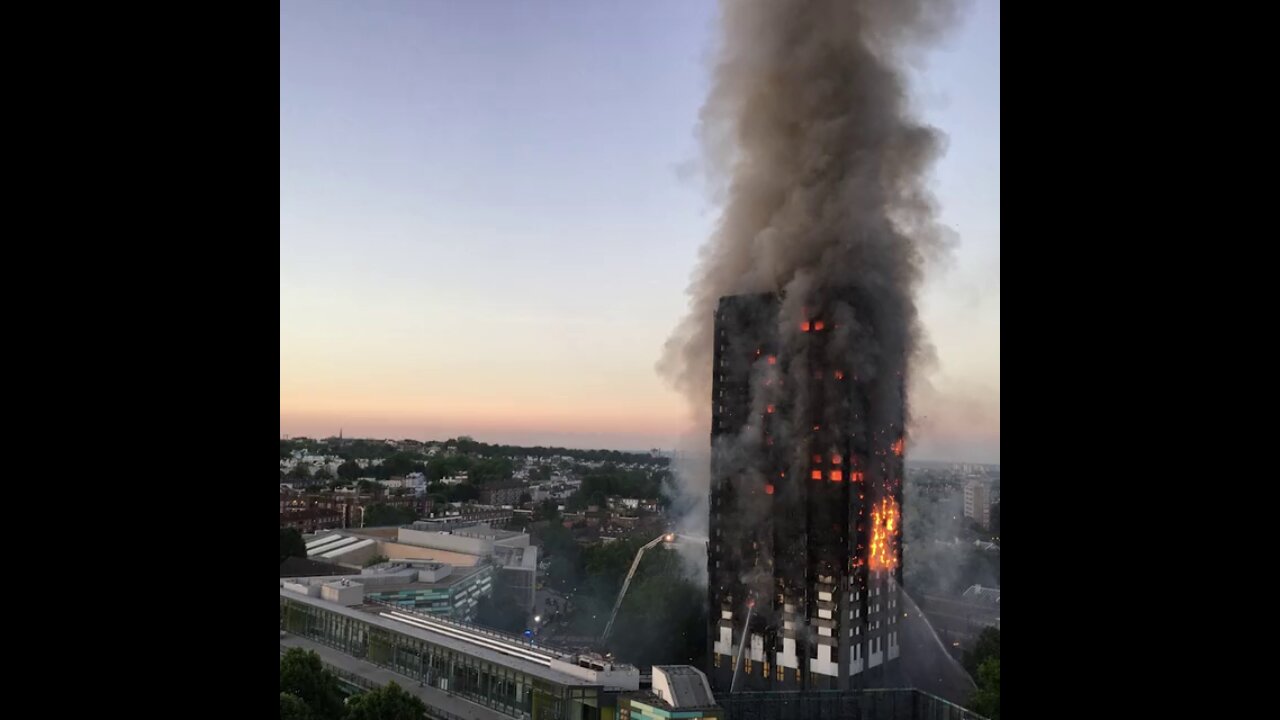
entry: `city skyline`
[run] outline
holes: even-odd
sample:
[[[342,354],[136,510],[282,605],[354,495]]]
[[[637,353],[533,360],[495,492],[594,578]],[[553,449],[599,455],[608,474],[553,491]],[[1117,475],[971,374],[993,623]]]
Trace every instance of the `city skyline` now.
[[[717,214],[698,175],[697,118],[707,88],[715,8],[712,2],[663,2],[616,6],[572,1],[539,8],[520,4],[384,3],[375,8],[285,0],[281,15],[281,433],[292,435],[438,439],[468,434],[486,442],[626,449],[673,448],[691,425],[686,404],[653,370],[663,343],[685,309],[685,286]],[[952,258],[931,269],[921,307],[938,362],[913,380],[913,459],[999,463],[999,2],[975,2],[941,51],[932,53],[915,87],[919,113],[949,136],[948,150],[934,174],[942,221],[954,229],[959,242]]]

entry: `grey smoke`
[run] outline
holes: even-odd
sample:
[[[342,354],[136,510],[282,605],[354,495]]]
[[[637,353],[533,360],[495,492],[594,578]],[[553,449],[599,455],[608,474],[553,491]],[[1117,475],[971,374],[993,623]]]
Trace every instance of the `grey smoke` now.
[[[854,287],[870,308],[833,304],[843,336],[830,347],[850,358],[855,372],[874,384],[872,394],[895,392],[927,353],[915,303],[926,260],[942,253],[948,245],[946,232],[936,222],[935,203],[926,185],[927,172],[943,147],[940,133],[911,116],[906,65],[955,20],[956,3],[949,0],[723,0],[712,87],[700,116],[706,166],[723,209],[714,233],[705,244],[689,290],[689,310],[667,342],[657,368],[688,399],[695,416],[699,442],[705,445],[709,426],[714,312],[721,296],[757,292],[785,292],[780,314],[781,342],[797,332],[792,323],[809,303],[828,304],[827,289]],[[705,534],[706,470],[687,473],[675,468],[683,489],[675,500],[701,494],[700,517],[691,507],[683,522],[689,531]]]

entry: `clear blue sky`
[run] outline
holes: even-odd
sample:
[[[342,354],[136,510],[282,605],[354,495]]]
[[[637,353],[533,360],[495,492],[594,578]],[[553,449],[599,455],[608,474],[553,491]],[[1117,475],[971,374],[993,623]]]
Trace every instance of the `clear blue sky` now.
[[[717,214],[692,168],[700,155],[694,131],[708,80],[716,7],[711,0],[604,1],[396,0],[362,3],[321,0],[283,0],[281,15],[281,432],[435,438],[470,433],[482,439],[613,447],[670,446],[685,422],[685,407],[652,370],[662,343],[683,312],[689,275]],[[961,235],[952,263],[933,272],[923,304],[940,361],[927,386],[915,389],[917,458],[999,460],[999,2],[979,0],[916,81],[920,112],[951,137],[935,178],[944,220]]]

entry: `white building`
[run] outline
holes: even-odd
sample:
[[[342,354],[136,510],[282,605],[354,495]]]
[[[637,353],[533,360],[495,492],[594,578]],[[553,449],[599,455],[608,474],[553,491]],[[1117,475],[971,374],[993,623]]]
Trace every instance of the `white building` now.
[[[975,479],[967,481],[964,488],[964,514],[966,518],[972,519],[985,529],[990,527],[991,491],[991,484],[988,480]]]

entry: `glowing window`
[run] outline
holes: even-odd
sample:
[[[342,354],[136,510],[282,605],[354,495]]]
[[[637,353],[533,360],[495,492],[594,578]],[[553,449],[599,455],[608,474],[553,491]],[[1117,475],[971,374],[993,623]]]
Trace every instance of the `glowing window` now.
[[[835,379],[840,380],[844,379],[844,373],[840,370],[835,370],[834,375]]]
[[[765,484],[765,492],[768,496],[774,494],[775,489],[773,484]]]
[[[775,365],[777,361],[777,360],[776,356],[771,355],[767,357],[767,361],[769,365]]]
[[[771,404],[766,407],[766,412],[770,414],[774,413],[775,409],[775,405]]]
[[[830,472],[830,480],[838,482],[843,480],[843,472],[839,470],[834,470]]]
[[[814,464],[822,464],[823,460],[823,456],[819,454],[815,454],[813,457]]]
[[[802,332],[808,332],[810,329],[810,323],[807,321],[803,321],[800,325]]]
[[[814,331],[820,331],[824,329],[825,325],[823,321],[819,320],[818,321],[814,321],[812,326]]]
[[[811,474],[811,478],[815,480],[822,480],[822,470],[813,470]]]

